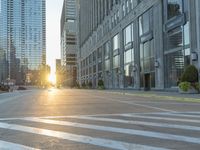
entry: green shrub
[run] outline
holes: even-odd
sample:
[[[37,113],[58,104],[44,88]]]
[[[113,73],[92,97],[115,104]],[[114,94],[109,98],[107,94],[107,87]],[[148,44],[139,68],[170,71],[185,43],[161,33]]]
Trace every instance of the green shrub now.
[[[84,81],[82,84],[82,88],[86,88],[86,83]]]
[[[91,88],[92,88],[92,84],[91,80],[88,84],[88,87]]]
[[[197,68],[193,65],[189,65],[185,70],[182,76],[181,77],[181,82],[187,82],[194,83],[198,82],[198,72]]]
[[[105,89],[104,82],[103,80],[99,80],[98,83],[98,89]]]
[[[185,92],[188,91],[191,87],[191,83],[189,82],[182,82],[179,84],[179,88],[183,91]]]
[[[200,83],[195,83],[194,86],[194,88],[198,91],[200,91]]]
[[[98,82],[98,86],[104,86],[104,84],[103,80],[99,80]]]

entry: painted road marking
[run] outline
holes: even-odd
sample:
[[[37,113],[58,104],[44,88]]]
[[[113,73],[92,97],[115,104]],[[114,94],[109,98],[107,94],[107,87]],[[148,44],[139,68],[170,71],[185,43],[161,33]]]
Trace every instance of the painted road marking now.
[[[116,102],[128,104],[142,107],[147,108],[153,109],[165,112],[171,112],[175,113],[176,111],[168,109],[157,107],[147,105],[143,104],[140,104],[132,102],[125,101],[113,99],[114,98],[107,98],[109,97],[104,98],[100,96],[91,96],[95,98],[100,98],[106,100],[104,99]]]
[[[37,118],[45,118],[45,119],[60,119],[60,118],[68,118],[68,117],[79,117],[79,116],[87,116],[87,117],[98,117],[99,115],[101,118],[102,116],[104,117],[104,116],[119,116],[119,115],[167,115],[168,114],[180,115],[181,117],[182,115],[187,114],[191,116],[193,114],[193,116],[197,116],[197,118],[200,118],[197,115],[199,115],[200,114],[200,112],[176,112],[176,113],[172,113],[172,112],[150,112],[150,113],[117,113],[117,114],[91,114],[91,115],[78,115],[78,116],[76,115],[75,116],[37,116]],[[19,119],[24,119],[24,118],[36,118],[36,117],[16,117],[16,118],[0,118],[0,121],[6,121],[6,120],[19,120]],[[196,113],[197,115],[194,115],[194,113]],[[196,118],[196,117],[193,117]]]
[[[24,119],[24,120],[37,122],[58,125],[70,126],[75,127],[91,129],[95,130],[111,132],[121,133],[124,134],[135,135],[149,137],[163,139],[179,141],[187,142],[191,143],[200,144],[200,138],[196,138],[187,136],[176,135],[174,134],[170,134],[158,132],[146,131],[131,129],[118,128],[114,127],[103,126],[93,125],[77,123],[70,122],[64,121],[49,120],[45,119],[40,119],[37,118],[33,119]],[[191,127],[190,129],[192,129]]]
[[[143,145],[131,143],[129,143],[118,141],[108,139],[89,137],[91,136],[78,135],[65,132],[56,131],[38,128],[24,126],[12,124],[2,123],[0,123],[0,128],[6,129],[19,131],[36,134],[40,135],[53,137],[67,140],[81,143],[94,145],[97,146],[109,148],[113,149],[124,150],[140,149],[141,150],[166,150],[168,149],[156,147]]]
[[[82,119],[89,120],[98,121],[118,123],[126,124],[139,125],[151,126],[165,128],[171,128],[178,129],[187,130],[200,131],[200,127],[195,126],[183,125],[178,125],[166,123],[158,123],[148,122],[140,121],[124,120],[120,119],[104,118],[100,117],[96,118],[96,117],[78,116],[80,117],[75,116],[73,117],[69,117],[71,118]]]
[[[175,118],[168,118],[153,116],[154,117],[150,116],[137,115],[133,114],[122,114],[119,116],[128,117],[138,118],[149,119],[159,120],[170,121],[185,122],[196,123],[200,123],[200,120],[187,119]]]
[[[33,148],[26,146],[22,145],[9,142],[4,141],[0,141],[0,149],[4,150],[2,149],[7,150],[40,150],[38,149]]]
[[[200,120],[200,116],[196,115],[188,114],[189,115],[183,114],[169,113],[160,113],[162,114],[158,114],[156,115],[169,116],[182,117],[195,118],[199,118]]]

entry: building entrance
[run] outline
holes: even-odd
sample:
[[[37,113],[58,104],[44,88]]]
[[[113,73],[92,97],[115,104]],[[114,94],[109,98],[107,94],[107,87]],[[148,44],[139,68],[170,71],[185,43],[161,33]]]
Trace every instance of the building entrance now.
[[[152,40],[146,41],[146,42],[141,44],[140,51],[140,56],[141,72],[141,88],[142,88],[147,91],[153,89],[151,88],[155,88],[155,76],[154,57],[154,51],[153,38]]]
[[[144,90],[147,91],[151,90],[151,77],[150,73],[148,73],[144,75]]]

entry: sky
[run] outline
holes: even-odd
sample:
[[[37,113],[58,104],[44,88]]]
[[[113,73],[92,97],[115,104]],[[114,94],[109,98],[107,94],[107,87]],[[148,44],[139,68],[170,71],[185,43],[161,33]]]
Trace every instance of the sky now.
[[[63,0],[46,0],[46,21],[47,29],[46,27],[47,33],[46,32],[47,44],[47,48],[46,52],[47,56],[47,64],[50,65],[51,69],[51,76],[54,76],[55,72],[55,59],[61,58],[60,57],[60,20],[62,8],[63,2]]]

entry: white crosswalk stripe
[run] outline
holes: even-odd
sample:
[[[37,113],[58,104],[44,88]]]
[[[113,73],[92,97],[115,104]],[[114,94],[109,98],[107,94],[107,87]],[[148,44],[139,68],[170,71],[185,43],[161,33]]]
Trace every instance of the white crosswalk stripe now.
[[[187,145],[188,144],[197,145],[197,147],[200,147],[200,117],[198,116],[199,112],[194,113],[190,112],[184,113],[185,112],[177,113],[167,112],[165,113],[152,113],[146,114],[142,113],[114,114],[110,114],[102,115],[104,114],[94,115],[66,116],[51,116],[41,117],[7,118],[0,118],[0,129],[5,130],[21,132],[41,136],[45,136],[73,142],[78,143],[86,144],[104,148],[124,150],[164,150],[171,149],[170,145],[159,142],[158,146],[154,143],[145,143],[146,141],[137,142],[128,140],[124,139],[119,140],[111,136],[102,137],[98,134],[102,132],[118,135],[123,135],[131,138],[134,137],[134,138],[138,137],[146,139],[152,139],[156,141],[164,140],[166,142],[180,142]],[[4,141],[0,135],[0,149],[13,149],[14,146],[17,149],[27,150],[31,150],[35,148],[33,148],[15,143],[16,142],[11,143],[12,139],[8,141]],[[99,131],[94,135],[89,133],[85,136],[85,132],[81,133],[73,133],[63,130],[71,127],[73,128],[77,128],[82,131],[89,131],[87,130]],[[59,127],[65,128],[59,131],[50,129],[49,130],[48,125]],[[38,124],[44,124],[43,128],[39,127],[35,127],[35,125],[30,125],[31,123]],[[30,126],[24,125],[24,122],[29,123]],[[176,130],[176,132],[172,132],[172,128]],[[158,131],[152,129],[156,129],[159,128]],[[10,124],[9,121],[13,121]],[[194,134],[187,134],[192,133]]]
[[[162,116],[163,117],[153,116],[155,117],[140,115],[126,114],[122,114],[119,116],[128,117],[138,118],[149,119],[159,120],[172,121],[187,122],[196,123],[200,123],[200,120],[187,119],[177,118],[165,118]]]
[[[3,150],[40,150],[38,149],[33,148],[26,146],[22,145],[13,143],[2,141],[0,141],[0,149]]]
[[[83,124],[67,122],[63,121],[46,120],[44,119],[27,119],[25,120],[40,122],[52,124],[62,125],[78,127],[82,128],[86,128],[91,129],[103,131],[114,132],[128,134],[133,135],[137,135],[150,137],[164,139],[180,141],[188,142],[193,143],[200,144],[200,138],[194,138],[185,136],[181,136],[177,135],[167,134],[156,132],[145,131],[137,130],[128,129],[118,128],[102,126],[92,125]],[[1,123],[0,126],[1,128]]]
[[[195,126],[183,125],[178,125],[166,123],[157,123],[149,122],[137,121],[123,120],[119,119],[115,119],[95,117],[82,116],[78,117],[79,116],[72,116],[74,117],[69,117],[72,118],[82,119],[91,120],[97,121],[112,122],[119,123],[128,124],[139,125],[152,126],[156,127],[169,128],[179,129],[188,130],[200,131],[200,127]]]
[[[158,148],[154,147],[141,145],[137,144],[123,142],[106,139],[96,138],[94,138],[87,136],[73,134],[62,132],[50,130],[37,128],[30,127],[18,125],[12,124],[12,125],[5,123],[0,123],[0,128],[8,129],[13,130],[21,131],[36,134],[48,136],[55,137],[72,141],[95,145],[109,148],[123,150],[132,149],[151,150],[167,150],[163,148]]]

